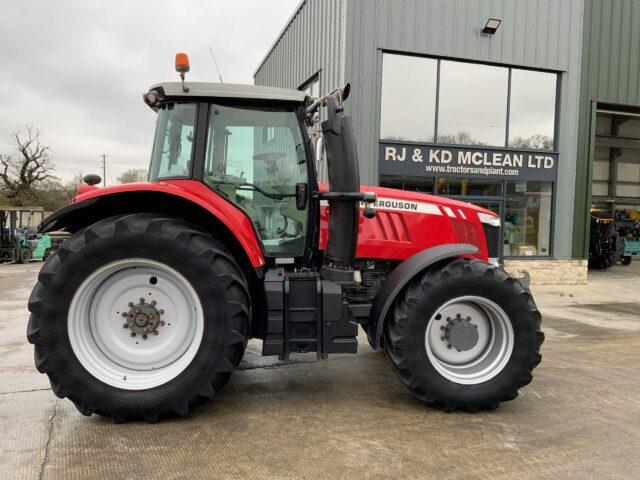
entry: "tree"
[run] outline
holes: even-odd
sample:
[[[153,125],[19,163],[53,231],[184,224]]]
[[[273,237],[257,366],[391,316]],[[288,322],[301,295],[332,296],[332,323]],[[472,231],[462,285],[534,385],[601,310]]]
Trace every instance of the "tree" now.
[[[15,148],[15,154],[0,154],[0,183],[5,196],[11,202],[17,204],[25,204],[32,200],[35,188],[44,181],[55,178],[49,173],[55,169],[53,163],[50,158],[51,148],[40,143],[39,137],[40,131],[27,124],[25,133],[19,129],[10,135]]]
[[[147,180],[148,175],[146,169],[129,169],[124,172],[119,176],[117,177],[117,181],[122,184],[139,182],[143,182]]]

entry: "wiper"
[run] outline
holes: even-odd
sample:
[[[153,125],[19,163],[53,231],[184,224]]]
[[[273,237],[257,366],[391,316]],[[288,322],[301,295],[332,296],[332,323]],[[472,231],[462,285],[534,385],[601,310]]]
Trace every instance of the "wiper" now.
[[[222,185],[224,184],[233,186],[240,190],[254,190],[269,198],[278,200],[282,200],[288,198],[295,197],[295,194],[291,194],[272,192],[267,192],[257,185],[252,183],[246,182],[237,182],[221,180],[209,180],[210,183],[217,185]]]

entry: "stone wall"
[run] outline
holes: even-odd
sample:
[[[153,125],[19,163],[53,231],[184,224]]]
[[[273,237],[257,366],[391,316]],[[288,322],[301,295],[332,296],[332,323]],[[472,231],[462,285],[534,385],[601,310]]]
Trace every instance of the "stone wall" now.
[[[536,259],[529,260],[523,259],[504,259],[504,267],[506,271],[515,276],[519,276],[518,270],[527,270],[531,277],[531,284],[544,285],[562,285],[587,284],[587,260],[573,259],[550,259],[546,260]]]

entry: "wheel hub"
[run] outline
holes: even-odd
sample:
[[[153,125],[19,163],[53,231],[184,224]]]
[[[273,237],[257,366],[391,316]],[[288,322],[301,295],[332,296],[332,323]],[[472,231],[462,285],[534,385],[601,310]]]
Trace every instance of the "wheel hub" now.
[[[149,335],[159,335],[158,328],[164,326],[165,322],[161,319],[161,315],[164,314],[164,310],[156,308],[156,301],[152,299],[150,303],[146,303],[144,298],[140,298],[138,303],[129,302],[128,307],[130,309],[121,315],[127,319],[122,328],[128,328],[131,332],[131,338],[141,334],[143,340],[147,339]]]
[[[479,339],[478,326],[471,323],[472,319],[469,315],[464,319],[459,312],[455,318],[447,318],[447,325],[443,327],[444,331],[443,341],[447,341],[447,347],[449,348],[453,347],[458,351],[467,351],[475,347]]]

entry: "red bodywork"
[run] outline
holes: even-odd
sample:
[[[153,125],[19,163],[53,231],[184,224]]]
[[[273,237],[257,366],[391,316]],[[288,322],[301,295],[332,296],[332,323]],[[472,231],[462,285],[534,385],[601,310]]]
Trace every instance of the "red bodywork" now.
[[[361,191],[374,191],[379,199],[373,206],[377,213],[374,218],[368,219],[361,215],[356,256],[363,259],[403,260],[426,248],[449,243],[469,243],[478,247],[479,251],[475,257],[486,261],[488,256],[484,232],[478,214],[482,213],[495,216],[493,212],[467,203],[436,196],[400,190],[364,186]],[[138,191],[160,192],[177,196],[197,204],[216,216],[236,236],[254,267],[261,267],[266,263],[250,219],[242,211],[201,183],[193,180],[167,180],[144,183],[127,184],[104,188],[89,186],[80,187],[74,202],[78,202],[99,196]],[[322,202],[320,219],[320,248],[325,249],[327,235],[328,205]],[[322,184],[319,189],[326,190],[327,184]]]

